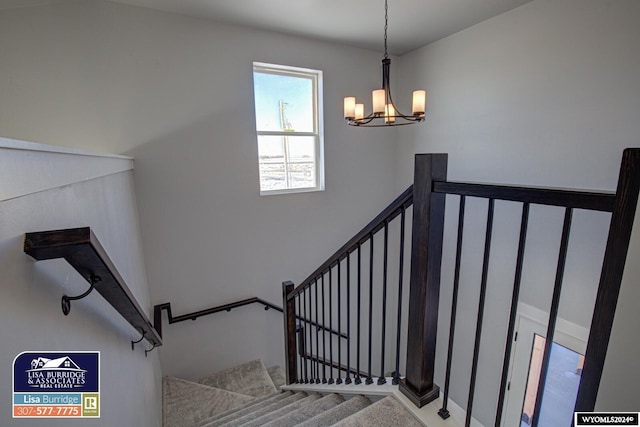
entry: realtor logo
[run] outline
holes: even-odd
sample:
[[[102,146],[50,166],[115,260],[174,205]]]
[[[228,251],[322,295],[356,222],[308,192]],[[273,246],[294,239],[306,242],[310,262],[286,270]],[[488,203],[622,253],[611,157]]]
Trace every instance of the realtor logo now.
[[[99,379],[100,352],[66,352],[62,353],[46,352],[22,352],[13,360],[13,417],[44,417],[48,418],[93,417],[99,417]]]
[[[85,396],[84,401],[84,407],[89,410],[96,410],[97,408],[97,398],[93,396]]]

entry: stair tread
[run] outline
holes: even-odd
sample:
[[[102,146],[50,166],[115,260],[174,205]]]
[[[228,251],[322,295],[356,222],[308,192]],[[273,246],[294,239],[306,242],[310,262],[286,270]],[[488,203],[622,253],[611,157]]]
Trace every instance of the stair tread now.
[[[281,386],[286,385],[286,376],[282,367],[277,365],[266,369],[267,371],[277,389],[280,390]]]
[[[165,427],[192,425],[203,419],[209,418],[218,414],[238,407],[255,399],[254,397],[212,387],[173,377],[164,377],[162,394],[163,402],[163,418]]]
[[[198,381],[199,383],[218,388],[256,397],[260,397],[276,393],[277,389],[272,380],[266,368],[261,360],[255,360],[215,373],[203,378]]]
[[[254,410],[261,405],[268,405],[278,400],[284,399],[294,394],[290,391],[283,391],[274,394],[258,398],[254,398],[254,400],[237,407],[203,420],[195,424],[194,427],[200,427],[215,421],[234,414],[245,414]]]
[[[283,369],[276,367],[267,369],[260,360],[255,360],[205,377],[197,383],[173,377],[163,377],[163,427],[291,427],[295,426],[306,427],[334,426],[339,427],[384,427],[394,425],[406,427],[418,427],[423,425],[395,397],[389,396],[373,403],[363,395],[347,398],[335,393],[325,395],[301,391],[278,391],[284,377]]]
[[[302,406],[302,407],[283,416],[277,418],[267,423],[263,424],[263,427],[291,427],[295,426],[344,402],[345,401],[343,397],[334,393],[322,397],[310,404]]]
[[[371,401],[364,396],[359,395],[353,397],[334,407],[303,422],[298,425],[301,427],[319,427],[330,426],[351,415],[371,405]]]
[[[285,398],[276,400],[275,402],[270,402],[266,405],[261,405],[253,411],[249,411],[248,414],[264,414],[278,409],[296,401],[304,398],[308,395],[303,392],[298,393],[293,393]],[[247,415],[247,413],[241,414],[233,413],[227,416],[217,419],[210,423],[206,424],[201,427],[216,427],[224,425]]]
[[[416,419],[399,401],[392,396],[388,396],[380,400],[333,425],[336,427],[383,427],[392,426],[415,427],[421,427],[424,425]]]
[[[312,404],[321,398],[321,394],[315,393],[279,409],[260,416],[252,420],[245,420],[245,422],[236,423],[232,423],[227,427],[235,427],[239,426],[246,427],[259,427],[278,418],[286,416],[291,413],[296,411],[299,409]]]

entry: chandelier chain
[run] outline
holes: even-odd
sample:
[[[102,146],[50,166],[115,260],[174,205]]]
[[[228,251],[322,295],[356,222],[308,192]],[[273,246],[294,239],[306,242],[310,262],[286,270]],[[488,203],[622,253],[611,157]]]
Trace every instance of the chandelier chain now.
[[[388,7],[387,0],[385,0],[385,16],[384,37],[384,58],[388,58],[387,39],[388,19]]]

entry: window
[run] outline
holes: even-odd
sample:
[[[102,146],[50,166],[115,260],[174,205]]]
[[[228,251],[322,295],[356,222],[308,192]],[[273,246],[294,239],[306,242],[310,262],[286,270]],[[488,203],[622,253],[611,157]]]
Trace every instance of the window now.
[[[253,67],[255,110],[259,161],[260,195],[313,191],[320,191],[324,189],[322,116],[322,71],[254,62]]]

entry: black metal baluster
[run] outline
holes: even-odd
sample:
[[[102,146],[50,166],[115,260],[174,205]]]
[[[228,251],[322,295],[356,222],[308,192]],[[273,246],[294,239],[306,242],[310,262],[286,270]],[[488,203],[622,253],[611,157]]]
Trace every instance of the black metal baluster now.
[[[356,371],[354,375],[355,379],[355,384],[361,384],[362,381],[360,375],[361,345],[361,246],[358,242],[357,257],[357,346],[356,351],[357,349]]]
[[[302,358],[304,377],[304,383],[308,383],[308,369],[306,356],[307,352],[307,335],[308,325],[306,321],[306,288],[300,296],[301,304],[302,308],[303,320],[301,323],[303,326],[303,332]]]
[[[401,214],[401,218],[400,243],[399,264],[398,297],[397,321],[396,344],[396,361],[392,384],[397,385],[400,381],[400,375],[399,371],[400,367],[400,357],[401,335],[402,306],[403,288],[404,245],[405,229],[405,210],[403,207]]]
[[[388,267],[387,263],[388,257],[388,221],[384,220],[384,241],[383,264],[383,284],[382,307],[382,322],[381,329],[382,327],[381,346],[381,362],[380,375],[376,384],[381,385],[386,383],[385,373],[384,369],[386,341],[386,309],[387,287],[387,275]]]
[[[369,281],[369,323],[368,346],[368,375],[366,380],[366,384],[373,384],[372,371],[372,343],[373,321],[373,267],[374,249],[373,234],[370,234],[369,237],[370,246],[370,250]]]
[[[515,324],[517,316],[517,309],[520,289],[525,249],[528,224],[529,211],[530,205],[524,202],[523,206],[519,241],[516,264],[514,284],[511,303],[510,312],[503,364],[496,416],[495,426],[500,427],[502,422],[502,415],[507,387],[508,373],[514,336]]]
[[[333,342],[334,338],[330,331],[329,336],[329,375],[328,384],[334,384],[333,369]],[[332,271],[330,266],[329,271],[329,330],[331,331],[333,330],[332,317]],[[338,334],[338,339],[340,339],[339,336]]]
[[[320,372],[320,348],[319,343],[320,323],[319,316],[318,293],[318,279],[314,279],[315,291],[315,321],[316,331],[315,335],[316,339],[316,347],[317,351],[316,360],[316,382],[317,384],[321,383]]]
[[[322,353],[323,357],[322,362],[322,383],[327,384],[326,369],[326,335],[325,304],[325,273],[322,273],[321,280],[321,289],[322,301],[321,305],[322,309],[322,340],[323,348]],[[330,275],[330,269],[329,272]]]
[[[572,208],[566,208],[565,214],[557,268],[551,307],[550,311],[542,363],[535,404],[533,415],[532,427],[537,427],[542,404],[545,385],[548,371],[550,355],[552,346],[558,313],[563,279],[569,240],[572,217]]]
[[[490,253],[494,206],[494,199],[489,199],[484,254],[482,276],[479,303],[477,323],[475,338],[473,359],[472,363],[471,380],[466,414],[465,427],[469,427],[471,421],[477,371],[478,364],[479,350],[481,338],[484,309],[486,295],[487,279]]]
[[[441,418],[445,419],[449,418],[450,414],[447,408],[448,404],[448,400],[452,360],[455,330],[460,273],[464,224],[465,204],[465,195],[460,196],[458,223],[458,228],[456,254],[452,299],[452,303],[449,336],[446,371],[444,387],[443,406],[438,412]]]
[[[314,383],[314,366],[312,357],[313,353],[313,328],[311,322],[312,315],[311,306],[311,290],[308,286],[305,290],[306,295],[307,293],[307,302],[309,310],[308,313],[308,318],[306,315],[306,308],[305,311],[305,317],[307,320],[308,328],[307,326],[308,331],[309,351],[308,356],[306,355],[310,373],[310,379],[308,379],[307,383]]]
[[[351,372],[350,356],[351,354],[351,331],[350,327],[351,303],[350,305],[351,279],[350,281],[351,273],[350,264],[351,254],[347,254],[347,282],[346,297],[347,323],[346,327],[347,331],[347,362],[346,364],[347,368],[345,380],[345,384],[351,384],[352,381],[350,376]]]
[[[297,376],[297,383],[302,383],[304,377],[303,364],[303,360],[301,356],[303,353],[303,346],[304,348],[303,338],[304,328],[301,321],[299,323],[297,318],[296,321],[296,326],[298,349],[297,354],[298,354],[296,367],[298,375]],[[300,294],[295,296],[296,310],[297,316],[301,316],[302,312],[300,304]]]
[[[341,267],[340,260],[338,260],[337,269],[337,280],[338,278],[337,287],[337,294],[338,296],[337,301],[337,305],[338,314],[337,318],[338,322],[338,326],[337,329],[340,334],[342,333],[341,324],[341,300],[342,296],[341,291]],[[337,338],[338,348],[338,378],[335,380],[336,384],[342,384],[341,361],[342,363],[341,354],[341,350],[342,342],[340,337]]]

